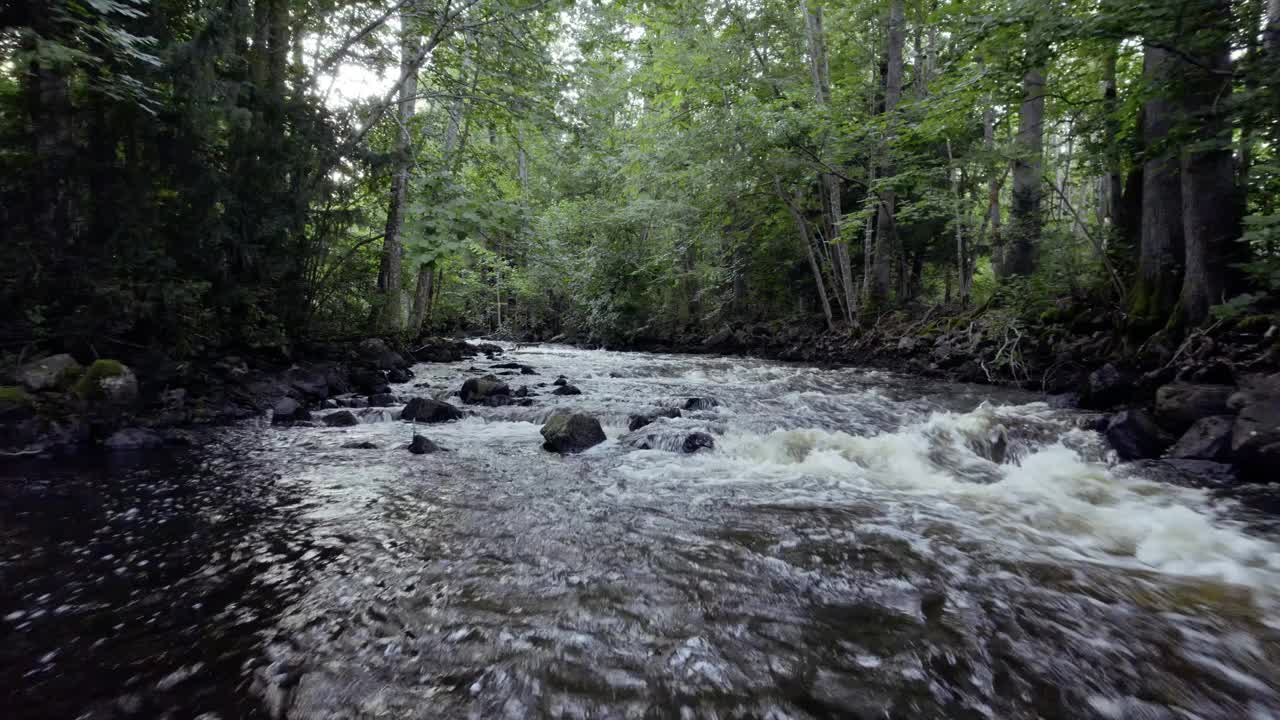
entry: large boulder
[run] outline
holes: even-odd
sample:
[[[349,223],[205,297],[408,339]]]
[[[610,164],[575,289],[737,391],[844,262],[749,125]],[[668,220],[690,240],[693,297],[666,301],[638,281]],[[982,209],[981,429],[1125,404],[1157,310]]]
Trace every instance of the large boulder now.
[[[460,391],[460,397],[464,403],[473,404],[496,404],[488,401],[492,399],[505,396],[509,399],[511,392],[509,386],[501,381],[494,375],[485,375],[484,377],[466,379]]]
[[[290,397],[283,397],[276,402],[272,408],[272,421],[275,423],[287,422],[310,419],[310,413],[303,405],[296,400]]]
[[[1113,364],[1108,363],[1090,374],[1081,397],[1081,406],[1090,409],[1107,409],[1123,403],[1134,393],[1134,378],[1132,374],[1119,368]]]
[[[60,385],[65,386],[84,370],[79,363],[69,354],[58,354],[41,359],[25,365],[18,371],[17,378],[27,390],[34,392],[55,388]]]
[[[1260,475],[1270,472],[1273,480],[1276,467],[1280,467],[1280,397],[1249,404],[1242,408],[1236,418],[1232,431],[1231,449],[1240,465],[1251,475]]]
[[[390,387],[387,381],[386,375],[383,371],[373,368],[355,368],[350,375],[351,383],[358,392],[368,395],[390,392]]]
[[[1166,429],[1174,433],[1182,433],[1198,420],[1211,416],[1227,414],[1228,410],[1227,402],[1235,391],[1232,386],[1176,382],[1159,387],[1156,392],[1154,411],[1157,421]]]
[[[427,398],[412,398],[402,412],[400,417],[402,420],[429,423],[440,423],[464,418],[463,412],[451,404]]]
[[[128,367],[115,360],[99,359],[87,368],[75,386],[76,393],[86,405],[90,412],[101,414],[111,414],[127,411],[136,407],[139,399],[138,379]]]
[[[358,344],[357,351],[362,360],[381,370],[390,370],[407,366],[408,364],[400,353],[393,350],[381,338],[369,338]]]
[[[1104,434],[1122,460],[1130,460],[1157,457],[1174,442],[1174,438],[1162,429],[1152,416],[1146,410],[1126,410],[1115,415],[1108,424]]]
[[[1234,418],[1225,414],[1202,418],[1191,425],[1168,452],[1169,457],[1179,459],[1192,459],[1220,461],[1230,457]]]
[[[1280,372],[1271,375],[1257,374],[1250,374],[1241,378],[1239,384],[1239,391],[1233,394],[1228,400],[1228,409],[1237,412],[1249,405],[1271,399],[1280,398]]]
[[[344,409],[326,415],[321,418],[325,425],[332,427],[343,427],[354,426],[360,424],[360,420],[354,413],[349,410]]]
[[[292,368],[287,375],[287,381],[292,388],[303,397],[309,401],[322,401],[328,398],[330,393],[330,386],[329,379],[325,371],[321,370],[298,368]]]
[[[591,416],[578,413],[568,414],[554,414],[541,429],[541,434],[544,438],[543,448],[549,451],[561,453],[576,453],[590,448],[604,441],[606,437],[598,420]]]

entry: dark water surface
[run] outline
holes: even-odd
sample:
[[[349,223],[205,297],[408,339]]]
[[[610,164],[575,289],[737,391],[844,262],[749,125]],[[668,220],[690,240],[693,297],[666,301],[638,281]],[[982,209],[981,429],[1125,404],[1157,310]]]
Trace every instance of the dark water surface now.
[[[367,411],[354,428],[246,426],[210,434],[197,450],[63,461],[4,461],[0,476],[0,717],[7,718],[1066,718],[1280,718],[1280,532],[1238,496],[1165,483],[1160,467],[1118,467],[1075,414],[1025,394],[848,369],[827,370],[741,359],[646,355],[543,348],[507,354],[543,374],[510,378],[513,384],[549,382],[562,372],[585,394],[554,398],[542,387],[533,407],[485,408],[461,422],[421,429],[452,452],[420,457],[405,452],[412,428],[393,419],[399,408]],[[627,414],[682,403],[689,396],[714,397],[720,405],[644,429],[663,448],[698,429],[715,435],[717,448],[694,455],[631,448]],[[560,458],[540,450],[539,423],[556,407],[582,409],[604,420],[609,441],[577,457]],[[454,393],[477,361],[420,367],[401,395]],[[352,441],[371,441],[378,449],[343,448]]]

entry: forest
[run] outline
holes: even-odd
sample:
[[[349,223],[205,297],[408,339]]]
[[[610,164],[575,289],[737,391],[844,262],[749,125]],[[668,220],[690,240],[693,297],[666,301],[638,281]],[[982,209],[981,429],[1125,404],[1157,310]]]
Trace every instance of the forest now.
[[[0,13],[0,202],[5,352],[34,347],[111,355],[156,346],[183,357],[228,347],[277,348],[314,338],[474,333],[626,344],[654,338],[703,338],[729,326],[806,327],[854,336],[886,318],[983,307],[1019,323],[1083,308],[1132,340],[1226,321],[1245,325],[1274,313],[1280,280],[1280,89],[1280,2],[1270,0],[932,0],[569,2],[557,0],[15,0]]]

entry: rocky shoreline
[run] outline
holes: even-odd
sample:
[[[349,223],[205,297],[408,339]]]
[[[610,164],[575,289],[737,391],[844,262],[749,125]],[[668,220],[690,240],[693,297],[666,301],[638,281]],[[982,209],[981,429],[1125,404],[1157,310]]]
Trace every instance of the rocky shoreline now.
[[[1172,350],[1149,342],[1138,352],[1126,351],[1100,330],[1083,336],[1053,333],[1037,338],[974,324],[959,328],[952,324],[895,336],[901,327],[858,335],[753,326],[727,327],[709,337],[612,343],[610,349],[751,356],[828,365],[861,365],[963,382],[1016,385],[1062,397],[1064,402],[1099,413],[1093,428],[1104,434],[1123,461],[1162,458],[1211,462],[1231,466],[1245,480],[1269,482],[1280,464],[1280,353],[1275,326],[1260,334],[1196,333]],[[396,398],[389,385],[411,381],[414,362],[452,362],[484,355],[496,371],[516,375],[529,370],[518,363],[492,364],[504,349],[487,341],[430,338],[400,348],[376,338],[304,348],[305,362],[270,356],[226,356],[207,362],[172,362],[141,357],[131,366],[108,358],[82,364],[69,355],[53,355],[16,367],[0,391],[0,452],[9,455],[57,454],[95,448],[120,451],[192,443],[192,430],[257,418],[278,424],[312,421],[312,411],[328,411],[316,420],[332,426],[361,423],[360,415],[409,401],[402,418],[429,423],[457,419],[463,413],[452,405],[427,398]],[[530,404],[527,388],[512,390],[503,379],[478,370],[461,385],[463,404]],[[598,435],[584,418],[557,424],[564,436],[548,437],[548,449],[575,451]],[[552,384],[558,396],[580,392],[561,377]],[[553,341],[586,346],[602,345],[573,337],[556,337]],[[636,416],[632,432],[654,420]],[[422,443],[415,452],[434,452],[440,448]]]

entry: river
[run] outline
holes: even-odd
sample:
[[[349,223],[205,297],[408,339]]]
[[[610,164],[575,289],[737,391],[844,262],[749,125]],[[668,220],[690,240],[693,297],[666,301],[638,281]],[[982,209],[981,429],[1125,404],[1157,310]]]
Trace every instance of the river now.
[[[452,399],[464,378],[503,360],[528,363],[541,375],[510,377],[538,393],[531,407],[474,408],[466,420],[418,429],[450,452],[418,456],[405,451],[413,430],[391,409],[366,411],[358,427],[274,427],[264,422],[207,432],[192,450],[7,463],[0,472],[0,712],[6,718],[762,718],[1198,718],[1232,720],[1280,717],[1280,530],[1249,494],[1197,486],[1204,479],[1157,464],[1118,466],[1084,417],[1029,393],[930,381],[878,371],[826,369],[746,359],[621,353],[542,346],[449,365],[423,365],[395,393]],[[627,415],[682,404],[689,397],[713,398],[719,405],[645,428],[660,439],[708,431],[717,447],[692,454],[629,447]],[[556,408],[576,408],[600,417],[609,440],[579,455],[562,457],[541,450],[540,423]],[[562,373],[584,394],[552,397],[548,383]]]

